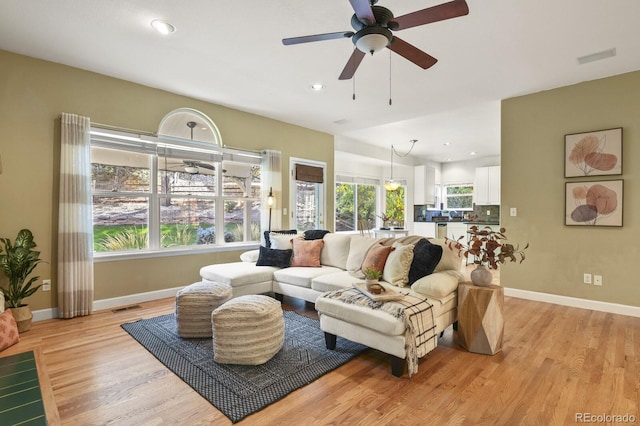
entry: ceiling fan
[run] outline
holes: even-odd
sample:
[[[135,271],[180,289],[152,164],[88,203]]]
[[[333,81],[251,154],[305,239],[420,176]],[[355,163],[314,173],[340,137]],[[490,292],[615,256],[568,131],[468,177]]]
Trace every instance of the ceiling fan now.
[[[396,18],[389,9],[375,5],[378,0],[348,0],[355,12],[351,19],[351,24],[355,32],[346,31],[288,38],[282,39],[283,45],[288,45],[343,38],[351,38],[356,48],[347,63],[339,77],[340,80],[347,80],[352,78],[366,53],[372,54],[386,47],[424,69],[430,68],[436,63],[437,59],[399,38],[393,35],[392,31],[397,31],[461,16],[467,15],[469,11],[468,6],[465,0],[457,0],[410,13]]]
[[[200,168],[208,169],[213,171],[215,170],[215,166],[211,164],[199,161],[187,160],[183,160],[183,165],[185,173],[194,174],[198,174]]]

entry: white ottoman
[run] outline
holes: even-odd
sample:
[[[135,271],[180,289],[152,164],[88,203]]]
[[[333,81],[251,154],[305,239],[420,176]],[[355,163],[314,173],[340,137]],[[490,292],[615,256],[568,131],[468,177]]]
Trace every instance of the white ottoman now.
[[[212,333],[211,322],[211,312],[232,298],[232,290],[230,285],[218,283],[205,282],[197,282],[186,287],[178,291],[176,297],[176,314],[177,330],[179,335],[184,338],[196,338],[211,337]]]
[[[213,341],[214,361],[220,363],[251,365],[258,365],[267,362],[282,348],[284,341],[284,318],[280,302],[270,297],[262,295],[247,295],[232,299],[216,309],[211,314],[211,318]]]

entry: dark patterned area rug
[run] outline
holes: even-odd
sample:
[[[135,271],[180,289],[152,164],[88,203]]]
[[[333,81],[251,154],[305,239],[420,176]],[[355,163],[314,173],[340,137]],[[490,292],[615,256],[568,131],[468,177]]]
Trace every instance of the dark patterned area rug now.
[[[212,338],[182,339],[177,333],[174,313],[121,325],[125,330],[160,361],[224,414],[234,423],[282,398],[292,391],[304,386],[345,363],[367,348],[344,339],[337,339],[336,350],[326,350],[323,333],[319,327],[319,321],[302,316],[290,311],[284,311],[285,325],[285,340],[283,349],[265,364],[258,366],[248,366],[214,363],[213,358]]]

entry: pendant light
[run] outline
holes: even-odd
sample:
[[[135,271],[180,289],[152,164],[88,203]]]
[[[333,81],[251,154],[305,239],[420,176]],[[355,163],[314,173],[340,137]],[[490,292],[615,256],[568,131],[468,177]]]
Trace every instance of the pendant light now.
[[[391,159],[390,163],[391,167],[391,176],[390,180],[386,181],[384,184],[384,188],[388,191],[394,191],[398,189],[400,185],[400,184],[393,179],[393,158],[394,148],[392,144],[391,149]]]
[[[406,153],[402,155],[397,153],[393,145],[391,145],[391,160],[390,162],[391,178],[384,183],[384,188],[388,191],[395,191],[400,187],[400,183],[394,180],[393,175],[393,159],[394,153],[400,157],[404,157],[408,156],[414,147],[418,139],[412,139],[410,149]]]

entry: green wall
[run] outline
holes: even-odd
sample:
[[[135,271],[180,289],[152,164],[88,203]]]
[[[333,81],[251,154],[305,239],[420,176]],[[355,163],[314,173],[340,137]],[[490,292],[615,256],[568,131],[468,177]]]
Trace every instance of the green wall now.
[[[501,271],[501,284],[506,287],[640,307],[640,292],[638,285],[637,263],[640,258],[638,246],[640,230],[637,218],[640,207],[638,176],[640,169],[640,71],[621,75],[506,100],[502,102],[501,164],[502,168],[501,219],[508,232],[507,236],[514,242],[530,242],[531,247],[527,252],[527,260],[521,264],[505,264]],[[623,228],[564,226],[565,198],[565,181],[615,179],[624,178]],[[623,127],[623,176],[564,179],[564,134]],[[603,287],[583,284],[583,273],[603,275]],[[509,217],[510,207],[517,207],[518,217]]]
[[[52,292],[39,291],[27,300],[33,310],[57,306],[56,295],[57,197],[59,174],[60,122],[59,117],[62,112],[74,113],[90,117],[93,122],[121,127],[155,132],[161,119],[170,111],[182,107],[197,109],[212,118],[220,130],[224,142],[227,146],[256,150],[273,149],[281,151],[284,177],[282,199],[278,201],[280,206],[287,207],[289,196],[288,166],[290,156],[327,162],[327,224],[333,224],[333,163],[334,147],[333,136],[282,122],[86,71],[7,52],[0,50],[0,155],[3,171],[0,175],[0,236],[13,238],[22,227],[32,230],[46,264],[40,265],[35,272],[43,278],[52,278]],[[207,264],[238,260],[239,252],[220,252],[205,254],[97,263],[95,267],[95,299],[98,300],[186,285],[197,280],[199,268]],[[287,219],[283,217],[283,227],[288,227]],[[7,280],[2,275],[0,283],[5,284]]]

